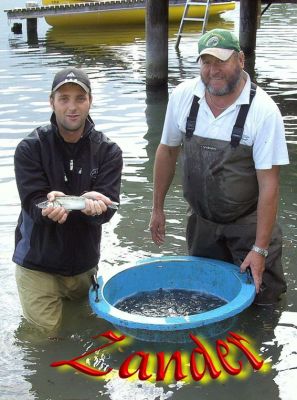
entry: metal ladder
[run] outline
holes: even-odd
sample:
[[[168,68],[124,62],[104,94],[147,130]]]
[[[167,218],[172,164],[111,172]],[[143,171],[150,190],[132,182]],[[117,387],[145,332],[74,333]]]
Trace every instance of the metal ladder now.
[[[191,0],[187,0],[185,6],[182,17],[177,35],[176,43],[174,48],[178,49],[180,42],[182,36],[194,36],[190,33],[183,33],[183,30],[185,22],[188,21],[203,22],[201,33],[203,34],[205,32],[208,21],[209,15],[209,10],[212,0],[199,1]],[[188,17],[188,15],[190,7],[194,7],[197,6],[205,6],[204,17],[200,18]]]

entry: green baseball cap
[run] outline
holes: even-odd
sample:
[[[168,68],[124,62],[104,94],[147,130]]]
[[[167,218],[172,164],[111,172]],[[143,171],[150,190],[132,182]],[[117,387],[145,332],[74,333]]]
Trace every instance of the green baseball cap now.
[[[234,51],[239,52],[241,51],[238,38],[234,34],[228,30],[222,29],[214,29],[202,35],[198,42],[198,51],[199,53],[198,58],[204,54],[208,54],[220,59],[220,60],[225,61],[231,56]]]

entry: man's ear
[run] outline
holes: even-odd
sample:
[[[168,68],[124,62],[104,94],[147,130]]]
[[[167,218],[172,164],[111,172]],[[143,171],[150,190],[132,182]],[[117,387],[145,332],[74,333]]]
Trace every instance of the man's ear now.
[[[239,58],[242,68],[244,68],[245,62],[245,55],[243,51],[240,51],[239,54]]]
[[[54,109],[54,107],[53,103],[54,103],[53,97],[51,94],[49,98],[50,105],[52,109],[53,111]]]

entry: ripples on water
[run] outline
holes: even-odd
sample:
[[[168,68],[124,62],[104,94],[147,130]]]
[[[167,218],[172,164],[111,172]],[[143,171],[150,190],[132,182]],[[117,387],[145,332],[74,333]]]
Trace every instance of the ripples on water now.
[[[89,315],[89,307],[85,304],[69,305],[65,314],[65,340],[57,343],[35,344],[37,337],[26,338],[21,327],[15,332],[21,321],[21,312],[18,300],[11,257],[14,241],[14,229],[19,213],[19,200],[14,181],[13,156],[17,143],[37,126],[47,123],[50,112],[48,98],[53,76],[58,69],[71,65],[85,67],[92,81],[94,100],[91,114],[97,126],[122,147],[125,161],[122,190],[122,206],[110,224],[105,225],[100,266],[102,273],[125,262],[132,262],[144,257],[165,254],[185,254],[185,219],[186,205],[182,197],[179,171],[166,201],[167,223],[167,241],[163,248],[157,248],[151,242],[148,228],[152,194],[153,161],[156,147],[159,141],[167,100],[167,93],[151,93],[145,91],[145,44],[143,27],[127,29],[118,27],[109,31],[79,30],[64,32],[48,27],[43,21],[39,21],[39,43],[27,45],[26,35],[13,35],[1,10],[24,5],[24,0],[1,0],[0,70],[0,247],[0,349],[0,399],[79,400],[94,398],[142,400],[146,399],[185,398],[180,386],[162,387],[144,382],[131,382],[115,379],[105,382],[92,381],[74,374],[72,370],[62,373],[48,367],[52,361],[77,356],[98,343],[90,341],[90,337],[110,329],[110,325]],[[296,311],[296,288],[297,204],[296,200],[297,128],[296,102],[297,98],[296,64],[297,44],[297,5],[272,5],[263,18],[258,32],[255,70],[251,72],[255,79],[277,102],[284,117],[291,161],[291,165],[282,169],[280,219],[284,234],[284,264],[289,285],[287,303],[272,311],[249,309],[240,316],[238,326],[256,341],[263,342],[262,352],[277,361],[279,351],[276,345],[271,345],[272,332],[283,309]],[[196,76],[198,67],[196,63],[197,45],[195,39],[183,37],[179,53],[174,50],[176,27],[170,27],[169,44],[169,92],[183,79]],[[250,398],[249,382],[254,387],[262,387],[266,398],[277,399],[279,391],[271,377],[254,374],[251,382],[231,380],[231,384],[226,383],[227,391],[219,390],[222,399],[240,396],[244,399]],[[202,397],[215,400],[218,394],[216,385],[194,386],[185,392],[188,399],[198,398],[198,388]],[[220,21],[220,26],[238,31],[238,10],[228,13]],[[112,356],[120,359],[120,352]]]

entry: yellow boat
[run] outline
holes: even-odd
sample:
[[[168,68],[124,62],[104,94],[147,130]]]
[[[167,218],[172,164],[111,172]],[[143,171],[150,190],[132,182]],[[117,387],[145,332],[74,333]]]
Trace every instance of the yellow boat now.
[[[69,7],[69,14],[45,17],[47,23],[52,26],[63,27],[95,26],[110,25],[127,25],[144,24],[146,11],[146,5],[144,0],[93,0],[89,1],[65,0],[42,0],[43,6],[50,6]],[[169,22],[180,22],[185,5],[185,0],[169,0]],[[235,8],[235,1],[225,1],[220,2],[213,2],[210,8],[210,18],[217,16],[224,12]],[[92,12],[71,13],[76,4],[83,4],[92,6],[92,3],[102,4],[100,11]],[[205,7],[202,5],[200,6],[190,7],[188,17],[200,18],[204,16],[204,11]]]

